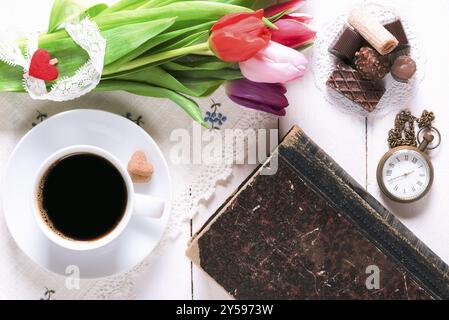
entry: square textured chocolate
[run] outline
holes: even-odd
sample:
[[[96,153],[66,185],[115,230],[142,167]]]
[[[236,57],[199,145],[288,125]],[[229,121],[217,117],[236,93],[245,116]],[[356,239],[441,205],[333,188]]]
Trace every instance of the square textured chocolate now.
[[[295,126],[265,166],[273,165],[277,158],[278,169],[276,175],[261,175],[259,170],[255,171],[211,218],[191,240],[187,253],[190,259],[237,299],[449,299],[449,278],[448,266],[370,195],[299,129]]]
[[[329,52],[346,63],[350,65],[354,61],[355,53],[360,50],[364,42],[363,37],[355,30],[348,26],[344,29],[342,33],[331,48],[329,48]]]
[[[330,76],[326,84],[327,86],[343,95],[348,99],[359,105],[368,112],[374,111],[385,92],[385,87],[382,81],[364,80],[357,70],[343,63],[337,63],[334,70]]]
[[[398,19],[394,21],[383,26],[399,41],[398,48],[399,49],[403,49],[409,46],[409,42],[405,31],[401,21],[402,20]]]

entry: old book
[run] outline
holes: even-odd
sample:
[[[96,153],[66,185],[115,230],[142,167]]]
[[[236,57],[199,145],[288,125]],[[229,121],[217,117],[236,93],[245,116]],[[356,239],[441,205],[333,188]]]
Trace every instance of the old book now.
[[[188,257],[236,298],[243,299],[449,299],[449,267],[355,181],[299,129],[295,126],[264,166],[268,166],[277,158],[278,168],[276,175],[260,175],[261,167],[253,173],[212,217],[191,240],[187,253]]]

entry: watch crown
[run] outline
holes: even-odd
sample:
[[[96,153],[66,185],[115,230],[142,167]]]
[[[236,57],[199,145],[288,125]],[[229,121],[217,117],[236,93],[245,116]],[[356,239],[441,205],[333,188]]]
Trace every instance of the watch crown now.
[[[426,131],[424,134],[422,143],[420,144],[418,148],[421,152],[425,152],[431,142],[433,142],[433,141],[435,137],[434,136],[430,131]]]

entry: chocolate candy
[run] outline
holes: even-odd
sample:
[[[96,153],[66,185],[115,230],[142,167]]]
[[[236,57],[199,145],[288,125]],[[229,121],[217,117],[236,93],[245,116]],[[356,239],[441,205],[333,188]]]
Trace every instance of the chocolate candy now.
[[[364,40],[361,35],[351,28],[350,27],[346,27],[342,34],[331,48],[329,48],[329,52],[334,55],[348,64],[351,64],[354,58],[356,52],[362,47]]]
[[[348,23],[375,49],[382,55],[386,55],[390,53],[397,48],[398,40],[382,25],[375,18],[367,9],[366,7],[359,7],[352,10],[350,14],[348,19]]]
[[[358,71],[343,63],[337,63],[335,69],[329,78],[326,84],[329,87],[345,96],[345,97],[359,105],[368,112],[373,112],[385,92],[385,87],[381,81],[364,80]]]
[[[385,25],[384,26],[398,41],[399,42],[398,46],[396,50],[399,50],[409,48],[409,42],[404,29],[402,23],[400,19]]]
[[[410,47],[408,47],[400,50],[396,50],[393,52],[389,54],[388,59],[389,57],[390,66],[392,66],[397,58],[401,56],[409,56],[410,54]]]
[[[354,63],[356,67],[363,79],[370,80],[380,80],[384,78],[390,69],[390,65],[388,56],[383,56],[373,49],[369,47],[362,47],[356,54]]]
[[[415,61],[411,58],[407,56],[399,56],[395,61],[391,69],[391,73],[394,79],[400,82],[407,82],[413,77],[416,72],[417,68]]]

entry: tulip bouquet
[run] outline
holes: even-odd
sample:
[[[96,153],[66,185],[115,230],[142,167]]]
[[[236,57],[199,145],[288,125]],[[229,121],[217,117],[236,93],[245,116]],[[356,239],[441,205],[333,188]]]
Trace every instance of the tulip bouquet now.
[[[45,81],[46,86],[50,88],[58,76],[69,76],[87,61],[86,52],[76,44],[62,27],[67,21],[88,16],[97,26],[106,43],[103,72],[95,91],[123,90],[139,95],[170,99],[176,103],[196,121],[206,126],[203,116],[193,97],[206,97],[224,84],[228,95],[236,104],[283,116],[288,103],[284,84],[304,76],[308,62],[301,50],[311,45],[316,33],[309,27],[310,16],[297,12],[305,0],[293,0],[265,8],[272,1],[256,0],[219,0],[205,1],[155,0],[120,0],[110,7],[92,0],[55,0],[47,32],[38,36],[39,53],[49,58],[58,58],[52,78],[37,73],[29,74]],[[0,62],[0,91],[23,92],[22,69]],[[25,40],[19,40],[19,45],[23,52],[26,46]]]

